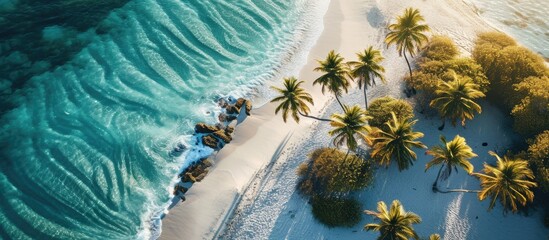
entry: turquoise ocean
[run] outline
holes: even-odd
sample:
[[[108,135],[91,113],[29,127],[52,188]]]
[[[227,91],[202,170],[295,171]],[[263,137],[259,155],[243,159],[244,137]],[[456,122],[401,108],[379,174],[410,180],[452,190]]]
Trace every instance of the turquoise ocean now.
[[[305,53],[321,32],[323,11],[315,0],[211,0],[58,0],[46,1],[24,0],[0,0],[0,192],[0,239],[154,239],[159,233],[160,215],[168,205],[173,184],[180,170],[212,150],[190,148],[189,143],[196,122],[216,123],[217,101],[220,97],[258,97],[255,106],[263,104],[269,93],[267,86],[304,63]],[[187,151],[180,155],[171,151],[179,144],[187,145]]]
[[[216,123],[217,101],[220,97],[254,97],[256,107],[262,104],[270,97],[268,87],[282,77],[294,73],[304,62],[306,53],[322,30],[322,16],[328,1],[306,0],[210,0],[54,0],[48,1],[26,0],[0,0],[0,192],[0,239],[142,239],[155,238],[159,235],[160,215],[170,203],[170,192],[179,170],[212,151],[189,146],[194,124],[198,122]],[[489,23],[517,38],[521,43],[549,57],[549,28],[544,16],[549,10],[548,1],[467,0]],[[190,147],[183,154],[174,154],[173,149],[180,144]]]

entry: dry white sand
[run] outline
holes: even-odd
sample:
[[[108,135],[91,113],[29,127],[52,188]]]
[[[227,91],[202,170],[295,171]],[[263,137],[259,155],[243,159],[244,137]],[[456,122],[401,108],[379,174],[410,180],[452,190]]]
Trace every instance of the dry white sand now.
[[[373,219],[367,216],[356,227],[328,229],[314,220],[307,200],[299,196],[295,190],[296,177],[295,168],[306,159],[307,153],[316,148],[330,145],[328,134],[329,124],[303,119],[299,125],[292,122],[284,123],[279,116],[274,116],[274,104],[268,104],[252,111],[253,115],[237,127],[233,142],[220,151],[215,157],[216,165],[204,181],[194,184],[186,195],[188,200],[172,209],[164,220],[161,238],[168,239],[350,239],[375,239],[378,233],[362,232],[362,226]],[[424,164],[431,159],[418,150],[419,159],[415,165],[406,171],[400,172],[394,167],[377,169],[373,186],[356,194],[364,209],[375,209],[376,202],[382,200],[389,203],[394,199],[400,199],[406,209],[419,214],[424,221],[415,227],[420,235],[425,237],[436,232],[446,239],[544,239],[549,233],[542,225],[539,212],[529,216],[511,215],[504,216],[500,205],[490,212],[486,211],[488,203],[478,201],[475,194],[469,193],[436,194],[431,191],[431,185],[436,176],[436,169],[424,173]],[[309,53],[307,64],[301,70],[299,78],[306,81],[305,87],[313,94],[316,104],[312,114],[324,113],[327,118],[331,113],[342,111],[334,101],[324,109],[325,103],[331,99],[322,95],[319,87],[312,88],[311,83],[320,74],[311,72],[317,65],[316,59],[323,59],[329,50],[334,49],[348,59],[355,58],[355,53],[371,45],[382,49],[386,23],[401,13],[405,7],[412,6],[419,9],[435,34],[445,34],[453,38],[463,51],[469,51],[477,32],[491,29],[466,5],[461,1],[436,0],[332,0],[324,19],[324,30],[317,43]],[[465,137],[479,157],[472,160],[476,170],[481,170],[483,162],[495,162],[487,153],[488,149],[503,152],[511,143],[513,136],[503,114],[483,102],[483,113],[467,124],[467,128],[447,126],[442,133],[435,128],[440,124],[438,118],[430,119],[416,112],[419,121],[415,129],[426,134],[422,141],[430,147],[437,143],[440,134],[452,139],[457,133]],[[387,95],[403,99],[401,78],[407,73],[406,63],[393,48],[383,50],[388,84],[377,86],[369,91],[369,100]],[[461,171],[440,185],[452,188],[479,189],[479,181]],[[344,103],[363,105],[362,91],[354,90],[343,98]],[[487,141],[488,147],[480,146]]]

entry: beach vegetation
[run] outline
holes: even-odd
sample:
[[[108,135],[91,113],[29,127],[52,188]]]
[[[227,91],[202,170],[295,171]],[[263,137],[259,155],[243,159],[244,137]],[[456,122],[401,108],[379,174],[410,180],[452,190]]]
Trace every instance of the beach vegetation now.
[[[481,98],[485,96],[479,89],[478,85],[474,83],[468,78],[455,76],[455,80],[448,82],[443,82],[441,81],[436,92],[436,98],[431,101],[430,105],[438,110],[441,118],[450,120],[453,126],[455,126],[457,120],[461,119],[461,125],[464,126],[466,120],[472,120],[476,112],[477,113],[481,113],[481,106],[475,102],[475,99]]]
[[[331,148],[319,148],[310,153],[309,160],[301,164],[298,169],[297,173],[300,177],[297,187],[300,193],[306,196],[312,197],[316,196],[331,197],[338,197],[347,195],[349,192],[362,189],[370,184],[373,178],[373,170],[370,161],[366,161],[352,154],[346,157],[347,154],[337,149]]]
[[[490,155],[494,156],[497,161],[495,166],[485,163],[484,166],[483,173],[473,173],[473,175],[479,178],[481,185],[481,190],[478,194],[478,196],[481,201],[490,196],[489,211],[494,207],[497,200],[499,199],[504,208],[504,212],[510,210],[514,212],[518,211],[519,206],[524,206],[528,203],[533,201],[534,197],[534,193],[531,189],[538,185],[532,181],[534,179],[534,175],[532,171],[528,166],[528,162],[524,160],[511,158],[507,156],[501,157],[495,153],[490,151]]]
[[[428,39],[425,33],[430,30],[429,25],[423,24],[424,18],[420,13],[418,9],[410,8],[406,8],[403,15],[397,17],[396,22],[389,25],[388,27],[389,33],[386,35],[385,42],[387,46],[395,45],[400,56],[404,56],[409,69],[410,79],[413,79],[411,66],[406,54],[407,52],[412,58]]]
[[[384,59],[382,56],[380,51],[370,46],[362,52],[356,53],[358,61],[351,61],[347,64],[352,67],[350,72],[352,77],[358,79],[357,82],[359,89],[363,89],[364,93],[365,107],[366,109],[368,107],[367,94],[367,88],[376,85],[375,79],[378,78],[382,83],[386,83],[385,77],[383,75],[385,71],[384,67],[379,64]]]
[[[352,80],[349,69],[347,64],[344,63],[344,58],[337,53],[333,50],[331,50],[325,60],[321,61],[320,59],[318,62],[320,66],[316,67],[314,71],[325,73],[314,81],[312,85],[320,84],[322,88],[322,93],[325,93],[326,90],[334,94],[337,101],[343,110],[344,107],[339,98],[343,92],[347,93],[350,86],[350,80]]]
[[[371,117],[367,116],[365,110],[359,106],[355,105],[351,107],[344,105],[344,113],[340,114],[334,113],[331,117],[331,122],[332,130],[329,131],[329,135],[334,137],[332,142],[335,147],[339,148],[345,143],[347,147],[347,153],[345,157],[346,158],[350,151],[355,151],[358,145],[360,139],[365,139],[370,129],[367,122]]]
[[[540,130],[544,130],[549,129],[549,74],[548,76],[536,77],[528,77],[521,82],[514,85],[515,90],[522,98],[512,109],[511,113],[514,118],[514,130],[519,133],[525,136],[533,136],[540,132]]]
[[[432,234],[429,236],[429,240],[440,240],[441,238],[439,234]]]
[[[398,118],[394,112],[391,113],[392,119],[386,123],[387,131],[377,128],[372,128],[367,137],[367,142],[372,149],[371,152],[371,157],[381,165],[388,167],[394,159],[397,163],[399,171],[401,171],[409,168],[418,157],[412,148],[427,148],[424,144],[416,140],[424,136],[424,134],[420,132],[414,132],[413,127],[417,121],[409,118]]]
[[[544,194],[549,195],[549,130],[545,130],[545,131],[537,135],[529,146],[527,150],[530,164],[535,172],[536,178],[540,188]]]
[[[311,200],[312,209],[312,213],[315,219],[316,219],[321,223],[329,227],[351,227],[357,224],[361,221],[361,205],[356,199],[352,198],[342,198],[320,197],[313,197]]]
[[[288,78],[284,78],[283,81],[284,87],[280,88],[273,86],[271,88],[278,92],[280,95],[272,99],[271,102],[281,102],[275,109],[275,114],[278,114],[278,112],[282,111],[282,117],[285,123],[286,122],[289,114],[298,124],[300,119],[299,115],[300,116],[312,118],[318,120],[327,121],[331,121],[328,119],[323,119],[315,117],[308,115],[310,111],[308,104],[314,105],[314,103],[311,95],[308,93],[300,86],[304,81],[299,81],[294,77],[290,77]]]
[[[378,223],[370,223],[365,225],[364,228],[367,231],[376,231],[380,233],[378,240],[407,240],[411,238],[415,239],[419,239],[418,235],[415,231],[412,225],[420,223],[421,219],[418,215],[412,212],[407,212],[398,200],[393,200],[389,210],[383,201],[378,202],[377,207],[377,212],[366,209],[365,213],[372,216],[380,222]]]
[[[406,118],[410,118],[410,119],[414,117],[413,108],[411,104],[408,101],[400,99],[396,99],[389,96],[385,96],[380,98],[374,99],[368,107],[367,111],[367,115],[372,118],[367,121],[371,127],[375,127],[383,130],[384,131],[389,131],[388,127],[385,123],[391,120],[392,118],[391,112],[394,112],[398,119]]]
[[[448,179],[453,170],[458,171],[458,167],[462,168],[469,174],[473,173],[474,167],[470,162],[470,159],[477,156],[469,145],[467,145],[465,138],[457,135],[449,143],[443,135],[440,138],[442,144],[434,146],[425,152],[434,158],[426,164],[425,171],[436,165],[441,165],[434,183],[433,184],[433,191],[439,190],[437,186],[439,178],[443,181]]]
[[[424,49],[422,55],[422,61],[433,61],[431,60],[441,61],[454,59],[459,53],[459,51],[452,39],[447,36],[441,35],[435,35],[430,38],[428,43]]]
[[[436,98],[436,91],[442,82],[450,82],[455,80],[455,78],[467,78],[479,86],[478,90],[485,94],[488,91],[490,83],[484,73],[483,68],[472,59],[467,57],[458,57],[457,47],[453,41],[448,36],[433,36],[422,52],[422,57],[419,62],[418,69],[414,71],[414,78],[404,78],[408,85],[420,92],[417,99],[418,105],[422,107],[422,113],[429,109],[428,107],[431,101]]]

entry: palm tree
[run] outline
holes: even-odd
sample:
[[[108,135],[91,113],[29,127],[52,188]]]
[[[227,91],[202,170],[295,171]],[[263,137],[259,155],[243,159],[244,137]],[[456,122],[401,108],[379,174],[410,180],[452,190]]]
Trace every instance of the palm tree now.
[[[426,153],[433,156],[432,160],[426,164],[426,171],[433,166],[438,164],[442,165],[433,184],[433,191],[438,191],[437,184],[440,176],[445,181],[451,174],[453,168],[457,173],[457,168],[458,166],[464,169],[470,174],[473,172],[474,166],[468,160],[477,156],[467,144],[465,139],[457,134],[452,141],[447,142],[445,137],[441,135],[440,139],[443,145],[437,145],[426,151]],[[445,171],[442,171],[444,167]]]
[[[423,137],[425,135],[420,132],[414,132],[412,128],[418,120],[412,121],[408,118],[397,119],[396,115],[392,111],[392,119],[385,124],[389,127],[387,132],[380,129],[373,129],[367,137],[367,142],[371,145],[372,149],[371,156],[379,161],[379,164],[389,166],[392,159],[397,160],[399,171],[406,169],[416,160],[417,156],[411,148],[427,148],[426,146],[416,139]]]
[[[443,119],[449,118],[451,121],[454,127],[457,119],[461,119],[462,126],[464,126],[467,119],[473,119],[475,112],[480,113],[482,112],[480,105],[473,100],[479,98],[486,96],[479,89],[478,85],[474,83],[468,78],[456,77],[453,81],[447,82],[441,81],[436,92],[437,97],[430,102],[430,106],[438,109],[439,113]],[[443,123],[439,130],[444,129],[444,119]]]
[[[386,72],[385,71],[384,67],[379,64],[384,58],[381,55],[380,51],[375,49],[371,46],[367,49],[365,49],[363,53],[357,53],[358,61],[352,61],[348,63],[352,68],[351,72],[351,76],[358,79],[358,87],[364,89],[365,107],[366,108],[368,107],[367,100],[367,87],[375,85],[375,77],[379,78],[383,83],[386,83],[385,79],[382,73]]]
[[[310,118],[323,121],[330,121],[329,119],[325,119],[309,116],[308,114],[310,110],[307,103],[314,105],[311,95],[299,86],[304,82],[302,81],[298,81],[295,77],[283,78],[284,84],[284,88],[279,88],[272,86],[271,88],[277,91],[280,95],[271,100],[271,102],[281,102],[275,110],[275,115],[282,109],[282,117],[285,123],[289,112],[290,112],[293,119],[298,123],[300,119],[299,115]]]
[[[313,85],[320,84],[322,87],[322,93],[324,93],[326,89],[334,94],[340,106],[344,109],[343,105],[339,99],[339,96],[341,96],[343,89],[346,93],[350,85],[348,79],[350,79],[349,71],[346,65],[343,64],[344,58],[337,54],[332,49],[324,61],[317,61],[321,65],[313,70],[326,73],[325,74],[316,79],[313,83]]]
[[[418,9],[407,8],[402,16],[398,16],[396,23],[391,24],[388,26],[389,32],[386,36],[385,41],[388,47],[393,44],[396,44],[397,50],[401,57],[403,54],[408,66],[411,80],[413,83],[411,66],[405,52],[408,52],[411,57],[418,51],[422,44],[428,40],[427,36],[423,33],[430,30],[429,26],[419,23],[424,20],[423,16],[420,14]]]
[[[505,155],[502,159],[495,153],[490,150],[489,154],[497,158],[497,162],[496,166],[494,166],[484,163],[483,173],[474,173],[472,174],[480,179],[482,189],[477,195],[482,202],[488,195],[491,199],[489,209],[490,211],[494,206],[497,198],[499,198],[504,208],[504,211],[507,211],[509,207],[513,212],[517,212],[517,203],[524,206],[529,202],[533,202],[534,193],[529,189],[538,185],[532,181],[534,178],[533,172],[529,169],[527,160],[510,159]]]
[[[429,236],[429,240],[440,240],[440,235],[438,234],[432,234]]]
[[[359,135],[362,139],[366,138],[367,134],[370,130],[369,126],[367,125],[367,121],[370,117],[366,115],[365,110],[359,106],[355,105],[351,107],[344,105],[344,114],[333,114],[331,117],[331,123],[330,123],[333,128],[329,133],[330,136],[335,136],[333,140],[333,144],[337,147],[339,147],[345,142],[348,148],[347,154],[348,156],[349,151],[355,151],[358,144],[358,142],[354,135]]]
[[[367,232],[371,230],[380,232],[380,236],[376,239],[381,240],[407,240],[411,238],[419,239],[419,237],[413,228],[412,224],[416,224],[421,222],[421,218],[413,212],[406,212],[401,204],[398,200],[394,200],[391,205],[390,210],[388,210],[386,204],[382,201],[378,202],[377,207],[378,212],[367,210],[365,212],[366,214],[371,215],[380,220],[380,223],[371,223],[364,226],[364,228]]]

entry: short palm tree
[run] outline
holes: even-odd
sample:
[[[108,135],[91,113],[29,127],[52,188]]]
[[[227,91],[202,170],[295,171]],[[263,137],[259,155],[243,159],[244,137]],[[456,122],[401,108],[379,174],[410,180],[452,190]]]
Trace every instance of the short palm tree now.
[[[366,115],[366,111],[357,105],[350,107],[344,105],[344,114],[333,114],[331,117],[331,125],[333,128],[329,133],[330,136],[334,136],[333,143],[336,147],[340,147],[344,143],[346,143],[348,149],[347,154],[351,151],[355,151],[358,145],[358,142],[354,135],[357,135],[365,140],[367,135],[370,130],[369,126],[367,125],[367,121],[370,117]]]
[[[430,102],[430,106],[438,109],[440,116],[444,119],[450,119],[454,127],[458,118],[461,119],[462,126],[464,126],[467,119],[473,119],[475,112],[481,113],[481,106],[473,100],[486,96],[479,89],[478,85],[472,82],[469,78],[456,77],[453,81],[445,82],[441,81],[436,92],[437,97]],[[439,129],[444,128],[444,121],[443,124]]]
[[[385,41],[388,47],[393,44],[396,45],[399,56],[403,55],[407,63],[409,70],[411,80],[413,80],[411,67],[408,59],[406,56],[406,51],[412,57],[428,39],[424,33],[430,30],[429,26],[424,24],[419,23],[425,20],[421,14],[420,14],[418,9],[407,8],[402,16],[398,16],[396,23],[391,24],[388,26],[389,32],[386,36]]]
[[[380,129],[373,129],[367,137],[367,143],[371,144],[372,150],[371,155],[374,159],[378,160],[380,165],[389,166],[392,159],[397,160],[399,171],[409,168],[417,158],[416,154],[411,148],[427,148],[426,146],[416,139],[423,137],[425,135],[420,132],[413,132],[413,126],[418,121],[416,120],[412,121],[408,118],[397,119],[396,115],[392,111],[392,119],[386,123],[388,130],[387,132]]]
[[[324,61],[317,61],[321,65],[313,70],[318,71],[325,73],[325,74],[316,79],[313,83],[313,85],[320,84],[322,87],[322,93],[324,93],[326,89],[334,94],[340,106],[344,109],[343,105],[339,99],[343,91],[347,92],[350,85],[349,79],[351,79],[348,67],[343,62],[344,58],[337,54],[332,49]]]
[[[391,205],[390,209],[388,211],[386,204],[382,201],[378,202],[377,207],[378,212],[367,210],[365,212],[366,214],[371,215],[378,219],[381,223],[372,223],[365,225],[364,229],[367,231],[376,231],[380,232],[380,236],[376,239],[381,240],[407,240],[411,238],[419,239],[419,237],[413,228],[412,224],[416,224],[421,222],[421,218],[413,212],[406,212],[401,204],[398,200],[394,200]]]
[[[275,114],[282,110],[282,117],[285,123],[287,119],[289,112],[293,118],[298,124],[300,119],[299,115],[323,121],[331,121],[328,119],[323,119],[310,116],[308,114],[310,110],[307,103],[314,105],[311,95],[302,88],[300,86],[304,81],[299,81],[294,77],[290,77],[288,78],[284,78],[284,88],[280,88],[272,86],[271,88],[277,91],[280,95],[271,100],[271,102],[281,102],[275,110]]]
[[[440,240],[440,235],[438,234],[432,234],[429,236],[429,240]]]
[[[367,90],[368,86],[372,86],[376,84],[375,79],[376,77],[380,79],[383,83],[386,83],[385,79],[383,75],[385,71],[384,67],[379,64],[384,59],[381,55],[380,51],[370,46],[369,48],[365,49],[363,53],[357,53],[358,61],[352,61],[347,63],[352,67],[351,72],[351,76],[358,79],[358,86],[364,90],[365,108],[369,107],[368,106],[367,101]]]
[[[480,179],[481,186],[481,190],[478,194],[478,196],[481,201],[488,197],[491,198],[489,209],[490,211],[494,206],[498,197],[506,212],[509,208],[515,213],[518,209],[518,204],[525,206],[528,202],[532,202],[535,194],[529,189],[538,185],[532,181],[534,178],[533,172],[529,169],[527,160],[509,159],[506,155],[502,158],[495,153],[490,151],[490,155],[495,156],[497,160],[496,167],[485,163],[484,166],[483,173],[474,173],[472,174]]]
[[[440,176],[445,181],[451,174],[453,168],[457,173],[457,168],[458,166],[462,168],[470,174],[473,172],[474,166],[468,160],[477,156],[467,144],[465,139],[457,134],[452,141],[447,142],[445,137],[441,135],[440,139],[443,145],[437,145],[426,151],[427,154],[434,156],[432,160],[426,164],[425,172],[434,165],[441,165],[434,183],[433,184],[433,191],[438,191],[437,184]]]

